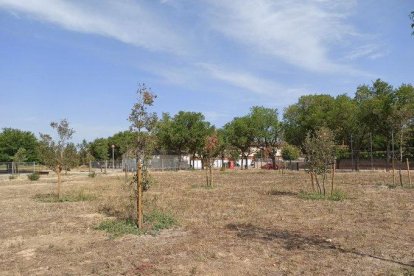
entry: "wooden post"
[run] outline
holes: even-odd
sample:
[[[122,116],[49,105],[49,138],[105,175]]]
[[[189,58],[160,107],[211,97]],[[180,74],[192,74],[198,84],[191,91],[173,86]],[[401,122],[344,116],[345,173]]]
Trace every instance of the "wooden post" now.
[[[409,186],[411,187],[412,184],[411,179],[410,170],[409,159],[407,158],[406,157],[407,169],[409,181]]]
[[[138,160],[137,165],[137,225],[139,229],[142,229],[143,225],[143,215],[142,196],[143,192],[142,181],[142,165],[140,160]]]
[[[89,173],[91,173],[92,161],[89,161]]]
[[[333,195],[334,183],[335,171],[336,165],[335,167],[336,159],[332,165],[332,172],[331,187],[331,196]]]
[[[57,186],[57,191],[58,199],[62,198],[61,197],[61,168],[59,164],[56,168],[57,172],[58,181]]]

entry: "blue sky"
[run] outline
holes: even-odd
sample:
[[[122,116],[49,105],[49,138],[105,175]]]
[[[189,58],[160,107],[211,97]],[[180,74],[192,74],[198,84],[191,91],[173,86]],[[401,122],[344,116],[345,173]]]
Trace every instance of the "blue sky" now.
[[[0,0],[0,128],[10,127],[45,133],[51,132],[49,122],[67,118],[76,130],[75,141],[109,136],[119,131],[128,129],[127,117],[134,102],[137,84],[145,82],[158,96],[154,111],[174,114],[181,110],[203,112],[208,120],[219,127],[234,117],[246,114],[254,104],[278,108],[280,113],[303,94],[326,93],[334,95],[345,93],[352,95],[359,84],[369,84],[378,77],[398,87],[401,83],[413,83],[414,38],[411,34],[409,14],[414,8],[413,1],[393,0],[254,0],[150,0],[144,1],[70,0]]]

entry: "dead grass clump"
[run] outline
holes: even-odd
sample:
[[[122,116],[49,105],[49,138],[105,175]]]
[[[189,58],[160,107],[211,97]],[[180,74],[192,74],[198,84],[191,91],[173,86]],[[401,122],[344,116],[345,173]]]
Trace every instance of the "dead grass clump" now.
[[[117,181],[118,182],[114,183],[102,190],[102,199],[99,203],[98,210],[103,213],[107,215],[115,217],[121,220],[130,220],[134,219],[135,209],[134,202],[135,204],[135,197],[133,188],[131,183],[127,184],[122,183]]]

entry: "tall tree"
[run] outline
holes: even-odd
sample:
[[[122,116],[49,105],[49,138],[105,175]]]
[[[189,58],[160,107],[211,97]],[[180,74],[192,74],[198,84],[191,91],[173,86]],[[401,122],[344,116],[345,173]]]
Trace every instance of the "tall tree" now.
[[[109,144],[107,139],[105,138],[96,138],[90,145],[90,151],[95,160],[102,161],[108,160],[109,156]]]
[[[286,142],[293,145],[300,146],[304,140],[309,131],[314,132],[317,128],[326,127],[333,128],[333,122],[332,118],[335,107],[335,98],[329,95],[306,95],[299,98],[298,103],[292,105],[286,108],[283,116],[284,136]]]
[[[253,144],[255,136],[255,131],[252,120],[250,116],[244,116],[242,117],[238,117],[234,118],[231,122],[227,123],[224,127],[229,144],[235,148],[237,148],[241,157],[241,168],[243,169],[244,165],[243,164],[243,160],[246,159],[246,169],[247,167],[247,160],[248,156],[251,152],[251,148]]]
[[[31,162],[35,161],[39,161],[38,140],[32,132],[19,130],[20,129],[7,128],[3,128],[0,134],[0,162],[11,162],[14,156],[20,148],[24,148],[26,151],[27,161]]]
[[[252,121],[252,126],[254,129],[254,145],[265,151],[270,155],[272,162],[273,168],[277,167],[276,166],[276,158],[277,150],[281,148],[282,140],[282,130],[280,122],[279,124],[277,109],[267,108],[260,106],[253,106],[249,115]]]
[[[210,123],[206,121],[202,113],[181,111],[172,118],[171,119],[170,115],[165,113],[157,126],[157,134],[158,140],[162,148],[169,152],[171,152],[179,155],[179,163],[181,163],[182,154],[188,153],[192,155],[193,161],[197,154],[201,155],[203,149],[205,144],[205,139],[214,131],[214,127],[210,125]]]
[[[70,168],[72,164],[68,160],[65,156],[65,150],[67,152],[68,142],[72,137],[74,133],[73,129],[69,127],[69,123],[65,118],[59,122],[52,122],[50,125],[57,133],[58,138],[55,142],[50,135],[45,134],[41,134],[40,153],[41,151],[42,162],[56,173],[58,178],[57,189],[57,194],[60,199],[61,195],[61,173],[64,168]]]
[[[81,143],[77,145],[79,157],[79,160],[80,164],[85,165],[89,165],[90,162],[95,160],[94,156],[92,154],[91,147],[91,143],[88,143],[84,138]]]

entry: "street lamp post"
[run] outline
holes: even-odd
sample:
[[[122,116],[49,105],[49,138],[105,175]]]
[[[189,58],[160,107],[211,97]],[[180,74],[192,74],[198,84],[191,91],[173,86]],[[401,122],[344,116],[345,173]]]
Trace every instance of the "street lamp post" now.
[[[112,163],[113,171],[115,169],[114,162],[114,151],[115,145],[114,144],[110,147],[112,147]]]

